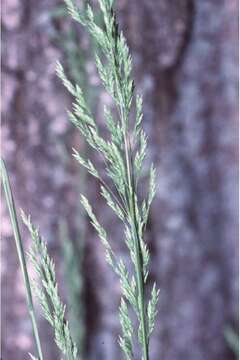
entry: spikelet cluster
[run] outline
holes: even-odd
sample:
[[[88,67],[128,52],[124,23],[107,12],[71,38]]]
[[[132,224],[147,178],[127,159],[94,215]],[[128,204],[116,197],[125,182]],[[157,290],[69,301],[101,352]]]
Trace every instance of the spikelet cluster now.
[[[24,212],[22,212],[22,220],[27,227],[32,239],[32,246],[29,252],[29,256],[33,265],[34,269],[39,278],[32,282],[32,286],[34,289],[34,293],[41,307],[44,317],[50,324],[54,331],[55,341],[65,359],[69,360],[73,360],[77,359],[77,348],[72,339],[68,323],[65,319],[65,306],[62,302],[59,295],[55,272],[55,268],[53,260],[49,256],[46,244],[41,237],[38,230],[31,220],[30,216],[26,216]]]

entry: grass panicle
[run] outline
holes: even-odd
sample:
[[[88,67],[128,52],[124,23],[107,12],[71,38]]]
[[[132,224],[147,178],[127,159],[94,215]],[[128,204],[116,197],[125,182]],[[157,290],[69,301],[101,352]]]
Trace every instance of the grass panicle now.
[[[37,228],[32,222],[30,216],[26,216],[22,210],[22,219],[28,230],[31,236],[33,244],[29,252],[29,257],[38,276],[38,280],[33,280],[34,292],[40,304],[44,316],[53,328],[55,336],[55,341],[62,354],[63,354],[65,359],[69,360],[73,360],[77,359],[77,348],[72,338],[70,331],[68,322],[65,319],[65,306],[62,302],[59,295],[57,281],[56,282],[55,266],[53,261],[50,257],[45,243],[42,239]]]
[[[119,29],[113,7],[113,0],[98,0],[101,12],[103,26],[99,26],[92,7],[88,4],[83,12],[70,0],[65,0],[69,12],[74,19],[87,29],[96,44],[95,62],[98,73],[103,85],[112,98],[115,106],[115,112],[109,107],[105,107],[104,114],[110,139],[102,136],[97,123],[88,105],[81,88],[68,79],[61,64],[57,62],[57,73],[64,85],[74,98],[72,111],[68,112],[70,120],[78,129],[90,147],[104,158],[105,169],[111,185],[106,183],[98,170],[90,159],[84,159],[78,151],[74,149],[74,157],[93,176],[100,182],[101,192],[106,202],[122,222],[125,228],[125,241],[129,250],[134,270],[134,274],[130,276],[125,263],[115,255],[110,244],[106,231],[99,223],[86,197],[82,195],[81,200],[105,248],[107,261],[113,268],[120,278],[123,296],[119,311],[122,328],[122,335],[119,340],[120,345],[125,355],[126,359],[130,360],[134,358],[132,322],[128,312],[128,306],[132,307],[137,317],[139,325],[138,332],[138,340],[142,350],[143,360],[149,360],[149,341],[155,322],[159,292],[154,283],[150,301],[146,304],[145,290],[148,272],[149,252],[144,241],[144,233],[152,200],[155,194],[155,170],[152,165],[149,171],[149,193],[147,199],[140,203],[137,188],[141,179],[143,164],[147,151],[147,137],[142,127],[142,99],[140,95],[136,95],[134,90],[135,86],[131,76],[132,68],[132,59],[124,35]],[[134,122],[130,121],[134,108],[135,108]]]

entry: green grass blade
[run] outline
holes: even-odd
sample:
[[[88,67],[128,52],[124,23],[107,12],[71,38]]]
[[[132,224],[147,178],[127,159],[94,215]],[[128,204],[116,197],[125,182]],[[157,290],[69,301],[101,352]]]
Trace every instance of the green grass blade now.
[[[18,256],[23,277],[26,290],[27,298],[27,303],[29,314],[31,319],[33,332],[36,344],[37,351],[39,360],[43,360],[43,358],[40,341],[35,314],[32,298],[31,288],[27,268],[26,262],[23,245],[19,229],[15,206],[10,184],[9,178],[5,164],[2,158],[0,164],[2,182],[8,209],[9,211],[11,222],[15,240]]]

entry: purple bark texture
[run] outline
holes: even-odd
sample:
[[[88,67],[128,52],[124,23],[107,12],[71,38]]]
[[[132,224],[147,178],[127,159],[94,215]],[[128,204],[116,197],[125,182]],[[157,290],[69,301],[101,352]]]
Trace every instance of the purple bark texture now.
[[[155,162],[158,174],[157,193],[151,212],[146,237],[152,254],[150,281],[156,281],[161,290],[157,323],[151,343],[151,360],[230,360],[234,357],[225,340],[224,333],[227,326],[236,326],[237,316],[237,146],[237,4],[236,0],[132,0],[128,1],[118,1],[120,23],[128,40],[133,57],[137,87],[144,97],[144,126],[149,137],[150,160]],[[77,238],[78,222],[74,220],[79,198],[77,189],[80,178],[75,162],[70,159],[72,146],[82,147],[81,139],[68,123],[65,109],[70,102],[55,76],[55,61],[61,57],[61,50],[52,40],[55,25],[48,15],[58,1],[9,0],[4,3],[2,20],[3,26],[3,118],[2,127],[3,153],[9,168],[18,207],[30,212],[47,240],[50,251],[56,260],[63,296],[66,296],[59,251],[58,225],[61,217],[67,217],[73,239]],[[120,330],[117,315],[120,293],[118,282],[105,263],[102,246],[90,226],[86,228],[85,241],[84,271],[85,291],[86,353],[83,359],[96,360],[121,359],[121,354],[116,340]],[[2,247],[2,328],[2,359],[25,359],[28,351],[33,351],[30,325],[24,299],[24,291],[6,211],[3,206]],[[113,246],[121,256],[128,256],[122,241],[120,227],[97,193],[98,185],[87,177],[87,193],[114,241]],[[59,359],[52,340],[51,331],[41,319],[41,331],[46,359]],[[99,101],[96,113],[101,113],[103,101]],[[91,72],[91,61],[86,68]],[[66,155],[66,146],[68,162],[63,161]],[[96,75],[91,74],[93,84]],[[106,97],[102,92],[100,100]],[[26,236],[26,248],[29,242]]]

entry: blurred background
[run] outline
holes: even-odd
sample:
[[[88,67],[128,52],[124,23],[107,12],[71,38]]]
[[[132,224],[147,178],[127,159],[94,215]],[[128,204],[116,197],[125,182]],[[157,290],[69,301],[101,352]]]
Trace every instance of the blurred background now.
[[[230,360],[236,358],[236,342],[238,318],[237,231],[238,210],[237,205],[237,32],[237,0],[117,0],[119,20],[133,54],[134,76],[138,90],[144,97],[144,127],[149,137],[149,155],[146,167],[153,160],[158,172],[157,194],[151,212],[146,236],[151,252],[150,284],[155,280],[161,289],[157,325],[151,342],[151,360]],[[100,219],[110,233],[113,246],[121,257],[127,255],[118,223],[99,196],[97,182],[86,174],[71,157],[72,146],[85,153],[89,152],[79,134],[68,121],[65,109],[70,108],[71,99],[55,75],[55,60],[60,60],[66,69],[69,77],[82,86],[100,124],[102,120],[103,103],[109,102],[109,98],[101,87],[94,67],[92,45],[85,31],[68,17],[61,1],[55,0],[4,0],[2,8],[2,152],[9,170],[17,206],[32,214],[33,220],[40,228],[56,263],[61,295],[68,305],[68,314],[75,338],[85,360],[109,360],[121,358],[117,337],[120,331],[117,313],[120,294],[118,281],[105,263],[102,246],[80,206],[78,193],[83,192],[90,198]],[[1,229],[2,323],[2,360],[27,359],[29,350],[34,353],[30,322],[25,301],[25,292],[16,254],[15,246],[6,206],[3,200]],[[46,359],[59,359],[50,328],[39,314],[40,332]],[[25,250],[31,242],[22,226]],[[95,158],[101,168],[101,161]]]

